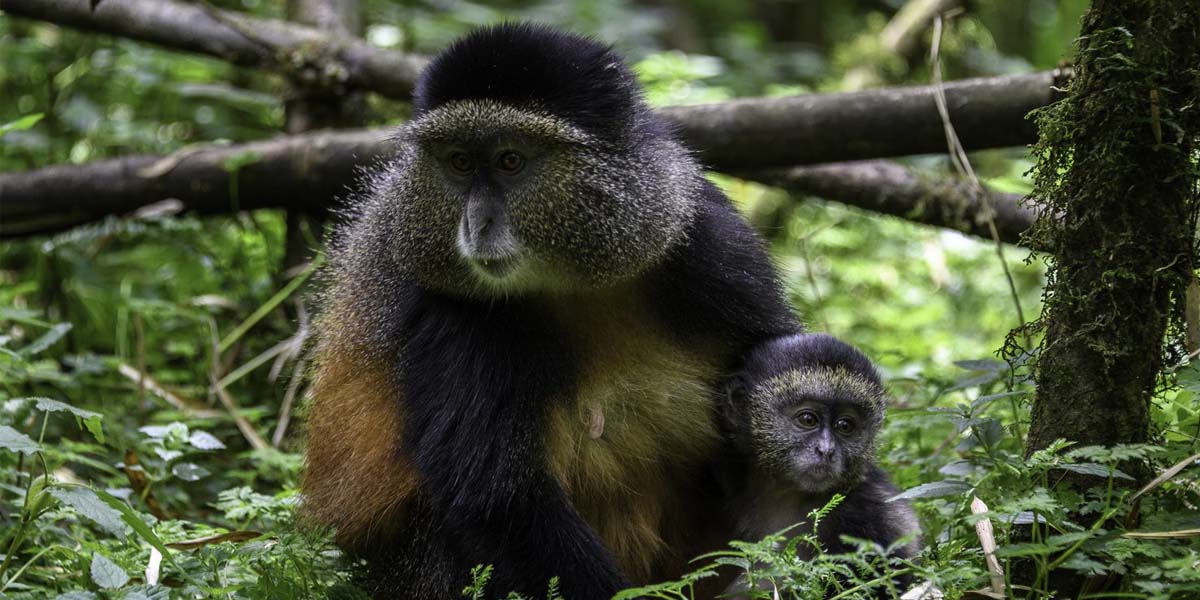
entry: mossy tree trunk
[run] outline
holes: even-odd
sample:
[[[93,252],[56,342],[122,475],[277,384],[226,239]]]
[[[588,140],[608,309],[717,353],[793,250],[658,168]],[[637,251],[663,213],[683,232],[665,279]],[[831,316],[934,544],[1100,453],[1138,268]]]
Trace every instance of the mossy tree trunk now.
[[[1041,323],[1046,329],[1036,372],[1037,388],[1028,443],[1030,453],[1060,438],[1088,446],[1147,441],[1150,435],[1149,404],[1164,363],[1166,338],[1182,317],[1186,285],[1196,265],[1194,239],[1197,198],[1197,141],[1200,129],[1200,2],[1193,0],[1095,0],[1084,19],[1076,63],[1077,74],[1067,98],[1039,115],[1040,141],[1035,148],[1037,196],[1048,208],[1031,234],[1035,247],[1047,249],[1052,261]]]
[[[1084,19],[1075,66],[1077,72],[1066,99],[1040,112],[1034,197],[1046,204],[1028,238],[1029,246],[1046,250],[1051,262],[1040,325],[1045,331],[1035,372],[1037,386],[1026,452],[1032,452],[1063,438],[1080,446],[1146,442],[1151,438],[1150,403],[1168,357],[1179,354],[1171,338],[1181,332],[1187,285],[1196,266],[1197,143],[1200,132],[1200,0],[1095,0]],[[1019,581],[1052,590],[1063,599],[1120,586],[1115,577],[1090,578],[1060,568],[1039,584],[1027,569],[1012,571]],[[1084,489],[1100,482],[1079,475],[1061,484]],[[1130,464],[1122,467],[1141,480],[1149,475],[1146,466]]]

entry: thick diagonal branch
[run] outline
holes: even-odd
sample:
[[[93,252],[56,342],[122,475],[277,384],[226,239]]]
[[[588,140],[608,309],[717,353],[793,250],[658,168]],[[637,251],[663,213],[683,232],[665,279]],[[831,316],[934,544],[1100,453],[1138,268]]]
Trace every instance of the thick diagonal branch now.
[[[332,78],[336,81],[310,81],[315,85],[337,84],[400,99],[409,98],[425,57],[376,48],[351,37],[326,35],[318,30],[282,21],[249,17],[240,13],[163,0],[104,0],[92,11],[89,0],[0,0],[0,12],[153,43],[164,47],[210,55],[238,64],[292,75],[293,80]],[[831,95],[815,95],[771,100],[751,99],[707,106],[664,110],[664,114],[680,123],[688,140],[711,153],[705,157],[712,165],[758,167],[764,154],[779,158],[773,166],[943,151],[944,142],[928,88],[910,87]],[[946,86],[956,124],[968,148],[1020,145],[1033,140],[1034,129],[1022,118],[1031,110],[1049,103],[1062,83],[1060,71],[1027,75],[970,80]],[[843,147],[838,156],[823,154],[830,145]]]
[[[392,98],[403,99],[410,97],[418,74],[427,61],[424,57],[376,48],[350,36],[326,34],[314,28],[278,20],[249,17],[244,14],[166,0],[104,0],[92,11],[89,0],[0,0],[0,10],[11,15],[41,20],[93,32],[104,33],[156,44],[168,48],[208,55],[239,65],[294,75],[293,79],[333,78],[337,84],[354,89],[370,90]],[[297,73],[306,68],[309,75]]]

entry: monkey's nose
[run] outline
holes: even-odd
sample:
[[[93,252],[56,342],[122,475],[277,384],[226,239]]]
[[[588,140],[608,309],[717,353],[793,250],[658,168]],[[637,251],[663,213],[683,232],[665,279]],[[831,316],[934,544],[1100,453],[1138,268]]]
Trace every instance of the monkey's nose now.
[[[478,220],[476,227],[475,237],[480,238],[486,235],[494,223],[493,219],[490,215]]]

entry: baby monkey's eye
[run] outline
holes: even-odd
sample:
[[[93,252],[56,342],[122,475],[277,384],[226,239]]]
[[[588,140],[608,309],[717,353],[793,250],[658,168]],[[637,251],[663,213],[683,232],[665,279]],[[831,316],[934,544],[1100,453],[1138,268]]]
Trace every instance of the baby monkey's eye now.
[[[470,173],[473,167],[472,162],[466,153],[459,151],[457,151],[450,154],[448,158],[448,163],[452,170],[460,174]]]
[[[816,427],[819,424],[820,420],[818,416],[815,412],[807,410],[802,410],[794,414],[795,421],[802,427],[811,429]]]
[[[853,419],[846,417],[841,417],[835,421],[834,427],[839,433],[846,434],[852,433],[856,428],[856,424]]]
[[[498,155],[496,162],[496,167],[503,172],[510,175],[515,174],[521,170],[525,164],[525,158],[518,152],[511,150],[507,150]]]

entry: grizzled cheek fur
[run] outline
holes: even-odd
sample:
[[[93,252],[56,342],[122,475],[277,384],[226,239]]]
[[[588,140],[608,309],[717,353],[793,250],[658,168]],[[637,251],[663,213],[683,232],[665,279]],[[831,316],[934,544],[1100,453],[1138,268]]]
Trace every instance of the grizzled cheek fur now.
[[[398,159],[396,165],[377,186],[389,200],[388,204],[395,212],[396,226],[391,233],[398,263],[404,271],[422,283],[436,289],[454,290],[464,285],[469,275],[467,268],[459,256],[455,243],[458,224],[461,218],[464,200],[449,192],[441,182],[443,177],[434,161],[421,157],[412,148],[405,148]]]
[[[517,237],[524,249],[571,279],[595,284],[608,282],[638,274],[655,263],[681,238],[687,225],[694,217],[698,178],[680,168],[679,148],[671,149],[664,144],[648,144],[643,149],[594,149],[571,148],[546,156],[536,176],[509,197],[508,204]]]

